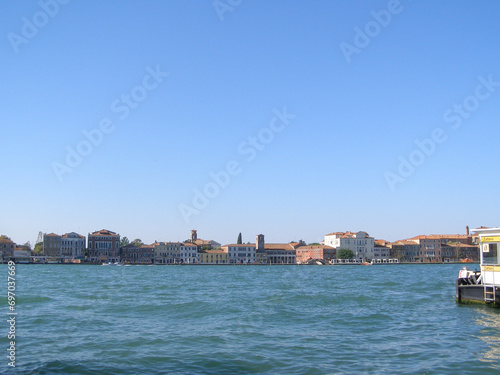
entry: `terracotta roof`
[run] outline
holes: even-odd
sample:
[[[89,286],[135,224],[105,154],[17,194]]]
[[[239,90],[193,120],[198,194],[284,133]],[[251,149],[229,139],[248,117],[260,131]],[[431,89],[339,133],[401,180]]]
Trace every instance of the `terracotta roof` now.
[[[327,234],[327,236],[334,235],[340,236],[345,235],[354,234],[356,234],[349,231],[346,232],[335,232]]]
[[[327,245],[305,245],[297,247],[297,250],[306,250],[323,249],[330,249],[335,250],[335,248]]]
[[[211,240],[196,239],[194,243],[198,245],[209,245],[211,244]]]
[[[363,233],[365,234],[365,238],[372,238],[374,237],[370,237],[367,232],[363,231],[354,232],[348,231],[344,232],[338,232],[330,233],[325,236],[328,236],[335,235],[341,238],[355,238],[356,234],[359,233]]]
[[[114,232],[104,229],[103,229],[99,231],[96,231],[90,234],[92,236],[119,236]]]
[[[13,244],[15,244],[12,240],[8,239],[0,239],[0,243]]]
[[[229,247],[227,246],[236,247],[256,247],[255,244],[228,244],[221,246],[224,247]]]
[[[294,250],[294,247],[289,243],[264,243],[264,250]]]
[[[204,253],[215,254],[227,254],[227,252],[223,250],[205,250]]]
[[[404,245],[417,245],[418,247],[418,243],[414,241],[408,240],[401,240],[391,243],[394,245],[399,245],[397,244]]]
[[[50,234],[46,234],[43,236],[50,237],[61,237],[57,234],[53,233],[48,233]]]
[[[68,235],[72,233],[67,233],[61,236],[64,238],[68,238]],[[85,238],[84,236],[76,233],[74,234],[77,234],[79,238]]]
[[[460,234],[450,235],[438,235],[432,234],[430,235],[421,235],[410,238],[408,239],[410,240],[417,239],[415,240],[422,239],[454,239],[458,238],[462,239],[466,239],[473,236],[464,235]]]

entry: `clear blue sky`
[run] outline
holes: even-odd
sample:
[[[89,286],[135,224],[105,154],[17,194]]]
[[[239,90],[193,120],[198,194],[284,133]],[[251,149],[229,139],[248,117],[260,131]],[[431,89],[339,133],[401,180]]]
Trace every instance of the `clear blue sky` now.
[[[82,234],[105,228],[145,242],[185,240],[191,229],[198,229],[199,237],[224,243],[235,242],[240,231],[246,243],[262,232],[269,243],[295,240],[318,241],[331,231],[363,230],[375,237],[392,241],[420,234],[464,232],[466,226],[500,226],[498,158],[500,124],[500,36],[498,22],[500,3],[496,1],[329,1],[296,1],[243,0],[226,11],[219,1],[219,14],[211,1],[72,1],[62,4],[47,0],[41,2],[13,1],[0,3],[1,134],[2,208],[0,231],[19,243],[36,240],[37,231],[62,233],[76,231]],[[210,173],[224,170],[230,161],[236,161],[238,173],[201,209],[185,221],[179,207],[193,206],[194,188],[202,191],[212,180]],[[411,155],[418,166],[390,186],[386,176],[397,176],[402,156],[407,161]],[[109,120],[107,131],[90,151],[84,134],[99,129],[100,122]],[[441,143],[434,143],[425,156],[414,143],[429,138],[442,128]],[[89,152],[73,168],[66,163],[68,149],[78,149]],[[289,123],[273,122],[281,131],[273,132],[269,127],[275,111],[287,108]],[[269,141],[264,148],[250,145],[248,138],[260,135]],[[53,165],[65,167],[58,177]],[[461,116],[454,105],[466,106]],[[372,36],[359,36],[359,30]]]

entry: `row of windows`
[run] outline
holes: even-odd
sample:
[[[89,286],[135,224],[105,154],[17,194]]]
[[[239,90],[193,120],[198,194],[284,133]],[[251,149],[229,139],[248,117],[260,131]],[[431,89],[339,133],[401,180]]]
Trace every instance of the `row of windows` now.
[[[112,247],[112,243],[108,241],[96,241],[94,244],[96,249],[111,249]],[[115,242],[115,247],[117,250],[119,246],[119,242]],[[89,248],[92,248],[92,243],[90,240],[89,244]]]

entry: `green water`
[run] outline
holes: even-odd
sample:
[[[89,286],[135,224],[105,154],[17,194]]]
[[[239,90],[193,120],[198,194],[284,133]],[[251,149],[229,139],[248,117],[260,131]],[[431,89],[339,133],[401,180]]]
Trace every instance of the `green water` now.
[[[384,265],[368,267],[356,266],[146,266],[112,267],[77,265],[17,265],[16,369],[8,368],[6,355],[0,364],[0,372],[10,374],[318,374],[404,373],[425,374],[498,374],[500,370],[500,311],[483,306],[462,306],[455,303],[454,281],[462,265]],[[6,291],[0,301],[0,313],[4,314],[3,332],[8,332]],[[3,290],[7,291],[7,266],[3,265],[0,270],[5,276]],[[4,333],[0,342],[6,353],[9,341]]]

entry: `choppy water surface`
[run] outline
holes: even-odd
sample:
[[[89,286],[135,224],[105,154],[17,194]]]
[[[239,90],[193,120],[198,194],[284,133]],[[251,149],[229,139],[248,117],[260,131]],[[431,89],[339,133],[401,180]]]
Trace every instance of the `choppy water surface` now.
[[[424,373],[498,374],[500,370],[500,311],[487,307],[457,305],[454,300],[454,281],[461,265],[379,265],[370,267],[354,266],[146,266],[112,267],[80,265],[17,265],[17,368],[7,369],[7,357],[0,364],[0,373],[37,374],[236,374],[254,373],[285,374]],[[1,301],[5,315],[3,331],[7,332],[7,303],[4,292]],[[5,274],[3,290],[7,290],[7,265],[0,267]],[[3,334],[0,343],[7,350],[7,338]]]

